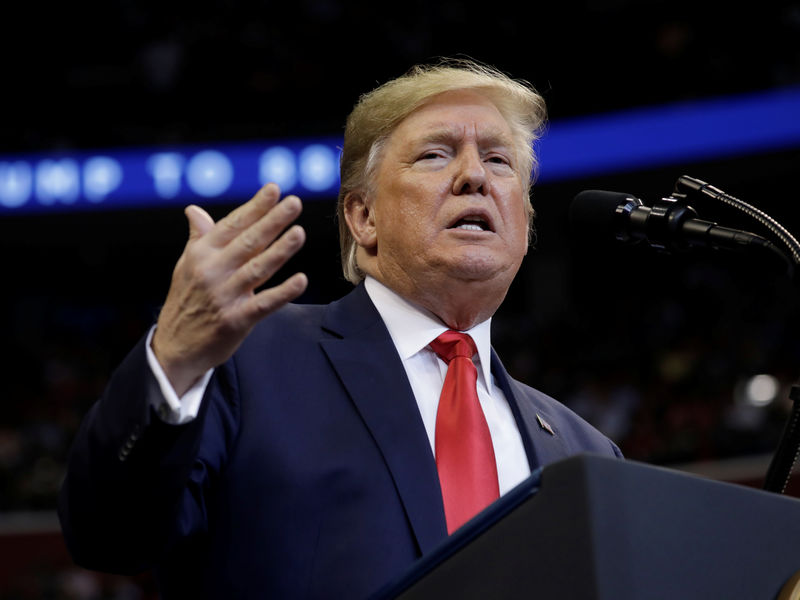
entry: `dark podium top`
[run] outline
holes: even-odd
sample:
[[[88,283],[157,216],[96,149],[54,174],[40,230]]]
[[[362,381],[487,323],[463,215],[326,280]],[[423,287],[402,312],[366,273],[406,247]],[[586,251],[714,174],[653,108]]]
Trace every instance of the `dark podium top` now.
[[[800,568],[800,500],[732,484],[716,482],[662,468],[584,454],[547,466],[477,517],[436,551],[418,562],[404,578],[383,590],[378,597],[411,600],[433,598],[514,598],[603,600],[652,599],[775,599],[785,582]]]

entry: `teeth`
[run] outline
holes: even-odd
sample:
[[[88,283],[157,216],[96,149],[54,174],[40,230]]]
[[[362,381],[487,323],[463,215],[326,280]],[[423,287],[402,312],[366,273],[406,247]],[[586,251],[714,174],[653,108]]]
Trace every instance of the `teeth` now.
[[[466,223],[459,224],[457,228],[466,230],[477,231],[483,231],[482,227],[476,224]]]

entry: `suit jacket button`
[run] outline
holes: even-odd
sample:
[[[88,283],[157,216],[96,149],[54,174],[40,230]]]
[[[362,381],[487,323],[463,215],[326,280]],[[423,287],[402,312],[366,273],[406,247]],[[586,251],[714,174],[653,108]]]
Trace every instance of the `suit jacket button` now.
[[[157,408],[157,412],[159,416],[163,421],[167,421],[171,413],[170,408],[166,402],[162,402]]]

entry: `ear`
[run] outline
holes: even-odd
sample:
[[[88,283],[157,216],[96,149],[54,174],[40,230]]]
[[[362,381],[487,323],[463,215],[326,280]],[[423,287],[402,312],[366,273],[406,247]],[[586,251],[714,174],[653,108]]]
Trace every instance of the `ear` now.
[[[347,194],[344,199],[344,216],[349,229],[358,246],[368,250],[377,247],[377,235],[374,209],[363,193],[356,191],[352,191]]]

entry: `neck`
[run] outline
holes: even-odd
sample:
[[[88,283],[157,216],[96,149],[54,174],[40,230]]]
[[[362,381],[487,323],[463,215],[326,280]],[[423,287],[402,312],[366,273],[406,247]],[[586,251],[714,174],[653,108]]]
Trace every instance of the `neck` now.
[[[446,285],[430,285],[420,286],[411,281],[388,280],[377,274],[370,274],[375,279],[405,299],[425,309],[434,315],[447,327],[454,330],[465,331],[488,319],[493,315],[504,299],[507,287],[498,291],[497,286],[475,281],[471,282],[457,281],[450,282]]]

